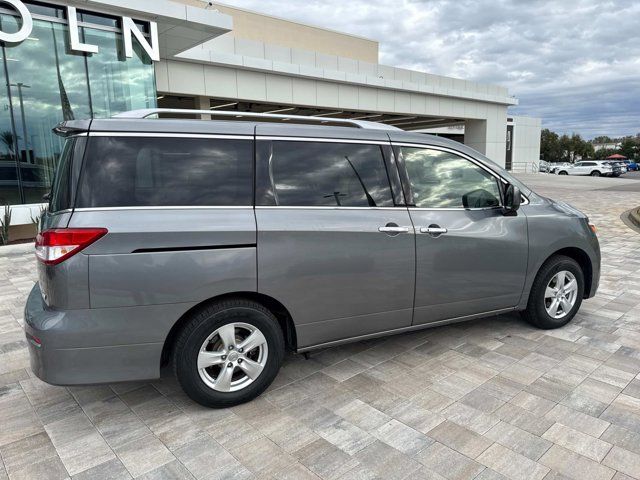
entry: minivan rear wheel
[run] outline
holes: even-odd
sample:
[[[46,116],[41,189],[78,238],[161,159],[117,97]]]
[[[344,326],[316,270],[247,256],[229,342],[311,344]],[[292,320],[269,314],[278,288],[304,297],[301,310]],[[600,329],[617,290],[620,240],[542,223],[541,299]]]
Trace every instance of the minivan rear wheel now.
[[[571,321],[579,309],[582,301],[584,289],[584,276],[580,265],[572,258],[560,255],[555,255],[545,262],[535,278],[530,294],[527,308],[523,313],[524,318],[533,325],[543,329],[550,329],[562,327]]]
[[[275,316],[260,304],[247,300],[239,299],[219,302],[195,312],[177,337],[173,357],[175,374],[186,394],[195,401],[205,406],[217,408],[228,407],[249,401],[261,394],[276,377],[284,356],[285,343],[281,329]]]

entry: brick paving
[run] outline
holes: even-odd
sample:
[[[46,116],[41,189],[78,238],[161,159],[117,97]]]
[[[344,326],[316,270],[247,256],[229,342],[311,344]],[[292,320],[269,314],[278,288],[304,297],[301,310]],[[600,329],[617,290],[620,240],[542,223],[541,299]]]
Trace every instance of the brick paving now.
[[[21,329],[23,304],[35,278],[33,255],[24,248],[0,249],[0,479],[196,478],[201,479],[406,479],[616,479],[640,479],[640,235],[621,223],[620,213],[640,203],[640,186],[608,179],[578,179],[539,175],[526,178],[541,193],[570,202],[588,214],[598,224],[604,263],[598,296],[585,302],[573,323],[556,331],[539,331],[512,314],[315,352],[309,360],[291,354],[270,390],[254,402],[226,410],[207,410],[188,400],[170,377],[156,382],[68,388],[48,386],[30,374],[25,340]]]

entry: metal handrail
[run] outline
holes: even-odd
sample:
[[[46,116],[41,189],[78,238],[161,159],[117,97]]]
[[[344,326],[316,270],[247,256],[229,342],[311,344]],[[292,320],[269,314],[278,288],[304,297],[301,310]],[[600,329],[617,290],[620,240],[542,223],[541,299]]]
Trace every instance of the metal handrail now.
[[[117,114],[111,118],[143,119],[156,114],[174,114],[205,115],[229,117],[265,118],[283,120],[289,120],[293,123],[299,120],[302,123],[328,123],[349,125],[364,129],[393,130],[402,130],[397,127],[376,122],[338,118],[275,114],[252,112],[226,111],[214,110],[185,109],[164,108],[149,108],[129,111]]]

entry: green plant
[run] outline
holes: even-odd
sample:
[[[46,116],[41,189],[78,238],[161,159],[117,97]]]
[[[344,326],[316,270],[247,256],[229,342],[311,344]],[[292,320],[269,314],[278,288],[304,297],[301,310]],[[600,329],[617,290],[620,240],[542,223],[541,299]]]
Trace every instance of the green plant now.
[[[0,244],[5,245],[9,244],[9,229],[11,222],[11,217],[12,211],[10,205],[5,205],[3,214],[0,220]]]
[[[41,220],[43,216],[46,212],[48,207],[40,205],[42,206],[39,206],[39,212],[36,216],[30,215],[31,221],[33,225],[35,225],[36,228],[39,233],[41,225]]]

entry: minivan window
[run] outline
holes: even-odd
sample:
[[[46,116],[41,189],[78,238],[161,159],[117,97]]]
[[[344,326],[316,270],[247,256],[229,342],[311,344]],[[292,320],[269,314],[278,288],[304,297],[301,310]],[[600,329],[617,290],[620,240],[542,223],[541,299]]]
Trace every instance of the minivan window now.
[[[500,192],[497,179],[488,172],[472,162],[454,153],[432,149],[408,147],[401,147],[401,153],[409,178],[413,197],[412,202],[416,207],[429,208],[487,208],[500,206]]]
[[[78,193],[77,207],[170,206],[250,206],[253,202],[253,140],[201,138],[119,137],[90,137]]]
[[[275,205],[284,206],[336,206],[359,207],[386,207],[393,206],[392,194],[381,147],[377,145],[322,142],[274,141],[268,167]]]
[[[57,212],[71,208],[71,184],[70,180],[72,160],[76,138],[69,138],[66,141],[61,152],[52,188],[49,209],[51,213]]]

